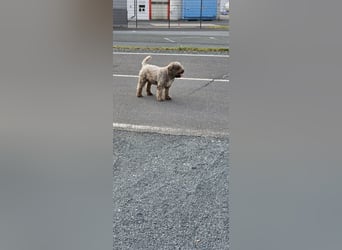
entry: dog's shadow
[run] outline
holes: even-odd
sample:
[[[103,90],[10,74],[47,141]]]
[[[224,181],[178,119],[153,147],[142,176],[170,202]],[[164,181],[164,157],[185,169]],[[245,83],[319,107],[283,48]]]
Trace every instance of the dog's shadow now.
[[[172,97],[172,99],[171,100],[157,101],[154,93],[153,96],[147,96],[145,95],[142,97],[137,98],[136,96],[133,97],[140,100],[138,101],[144,102],[149,105],[158,105],[162,106],[179,107],[183,107],[187,105],[187,102],[185,101],[187,98],[180,96]]]

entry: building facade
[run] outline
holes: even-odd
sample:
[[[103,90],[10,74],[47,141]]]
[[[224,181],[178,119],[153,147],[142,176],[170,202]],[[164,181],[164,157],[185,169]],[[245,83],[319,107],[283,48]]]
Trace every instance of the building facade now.
[[[118,15],[113,17],[113,23],[118,25],[121,21],[122,23],[134,20],[182,20],[180,19],[187,20],[213,20],[217,19],[222,8],[220,6],[223,0],[113,0],[113,15]],[[126,14],[126,18],[122,16]]]

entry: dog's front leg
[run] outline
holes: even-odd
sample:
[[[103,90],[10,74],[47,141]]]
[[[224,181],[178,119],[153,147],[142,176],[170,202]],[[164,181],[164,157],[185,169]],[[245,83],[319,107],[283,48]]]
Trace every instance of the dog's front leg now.
[[[165,87],[165,100],[171,100],[172,99],[169,95],[169,88],[171,87]]]
[[[157,101],[163,101],[162,94],[164,88],[162,88],[164,87],[158,84],[157,87],[157,91],[156,95]]]

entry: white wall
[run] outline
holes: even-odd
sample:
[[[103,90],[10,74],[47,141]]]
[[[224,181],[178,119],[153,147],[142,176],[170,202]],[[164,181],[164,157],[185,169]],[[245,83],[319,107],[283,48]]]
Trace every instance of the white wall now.
[[[136,13],[137,11],[138,20],[149,20],[149,1],[147,0],[127,0],[127,16],[128,20],[136,20],[135,13],[135,3],[137,6]]]
[[[182,0],[170,0],[170,19],[173,20],[179,20],[181,19],[182,7]]]

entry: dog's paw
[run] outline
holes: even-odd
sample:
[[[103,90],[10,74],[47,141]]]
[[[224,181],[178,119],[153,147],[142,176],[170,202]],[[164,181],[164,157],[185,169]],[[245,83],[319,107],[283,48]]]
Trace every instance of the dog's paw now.
[[[153,93],[151,92],[147,92],[147,96],[153,96]]]
[[[173,99],[169,96],[167,96],[166,95],[165,100],[171,100]]]

